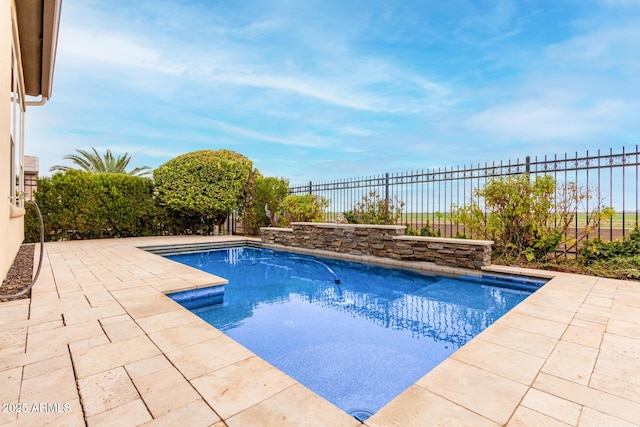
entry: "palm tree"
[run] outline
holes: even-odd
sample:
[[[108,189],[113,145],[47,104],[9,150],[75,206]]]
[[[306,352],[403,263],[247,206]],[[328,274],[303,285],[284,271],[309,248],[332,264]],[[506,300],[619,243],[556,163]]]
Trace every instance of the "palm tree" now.
[[[80,149],[75,150],[81,155],[72,154],[66,155],[62,159],[70,160],[80,168],[76,168],[60,165],[51,166],[50,171],[66,171],[72,169],[79,169],[95,173],[116,173],[127,174],[137,176],[143,176],[151,174],[152,170],[149,166],[138,167],[128,172],[125,170],[131,159],[128,153],[115,158],[111,152],[111,150],[107,150],[103,156],[100,156],[96,149],[92,147],[93,153],[88,152]]]

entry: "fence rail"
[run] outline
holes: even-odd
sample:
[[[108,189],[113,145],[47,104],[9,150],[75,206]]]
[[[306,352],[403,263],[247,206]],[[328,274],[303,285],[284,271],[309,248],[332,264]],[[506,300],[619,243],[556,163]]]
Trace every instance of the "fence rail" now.
[[[452,208],[465,205],[474,200],[482,206],[482,201],[475,198],[475,190],[482,188],[487,181],[494,178],[528,173],[533,176],[550,175],[560,184],[573,183],[585,189],[591,197],[575,209],[573,227],[576,234],[584,218],[596,209],[605,206],[613,207],[617,213],[605,224],[601,224],[594,234],[605,240],[614,240],[626,236],[639,222],[639,194],[638,175],[640,164],[640,153],[637,145],[631,149],[614,150],[569,154],[538,157],[527,156],[523,159],[424,170],[394,173],[386,173],[369,176],[307,183],[291,186],[289,191],[293,194],[314,194],[323,196],[330,202],[324,218],[331,221],[339,214],[350,210],[373,190],[384,199],[402,201],[405,205],[397,223],[410,226],[418,230],[428,223],[432,230],[448,237],[454,236],[459,230],[452,220]]]

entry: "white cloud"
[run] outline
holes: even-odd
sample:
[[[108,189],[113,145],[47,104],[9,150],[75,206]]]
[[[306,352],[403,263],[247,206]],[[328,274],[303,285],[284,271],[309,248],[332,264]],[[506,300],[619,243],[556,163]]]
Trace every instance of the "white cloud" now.
[[[279,144],[303,147],[322,147],[327,145],[327,140],[309,133],[286,138],[265,133],[229,124],[221,121],[212,120],[208,122],[215,127],[225,132],[242,137],[255,140]]]
[[[640,48],[636,40],[640,40],[640,28],[627,22],[613,28],[595,29],[549,46],[536,58],[531,58],[529,68],[511,85],[493,87],[496,103],[471,115],[465,124],[472,130],[479,130],[502,139],[535,143],[540,142],[558,141],[591,143],[606,138],[612,143],[620,137],[620,130],[629,127],[637,129],[637,118],[640,113]]]
[[[467,123],[471,129],[485,131],[500,138],[531,142],[567,139],[574,140],[593,137],[597,134],[602,134],[616,129],[621,115],[630,108],[619,100],[603,100],[593,105],[583,106],[568,103],[561,98],[550,98],[533,99],[510,103],[482,111],[472,116]]]
[[[69,57],[77,66],[89,68],[110,65],[120,68],[126,68],[139,69],[173,75],[178,75],[184,73],[186,66],[177,62],[172,62],[163,57],[160,51],[137,42],[131,35],[103,30],[94,30],[66,25],[63,30],[58,50],[59,54],[63,58],[58,61],[63,61]]]
[[[122,83],[147,93],[154,90],[163,91],[162,79],[171,79],[166,86],[174,87],[176,78],[183,84],[208,85],[213,92],[228,85],[262,89],[275,92],[267,96],[284,98],[290,94],[324,103],[332,106],[360,111],[405,114],[413,114],[440,108],[447,90],[444,85],[431,81],[418,74],[410,74],[394,63],[355,51],[348,46],[347,41],[333,41],[332,50],[327,50],[323,43],[314,52],[315,44],[308,47],[312,50],[304,54],[314,58],[311,67],[282,47],[264,46],[257,35],[281,29],[282,24],[266,19],[238,27],[227,28],[214,26],[212,32],[220,39],[186,40],[161,34],[146,34],[143,27],[128,31],[103,25],[88,27],[77,24],[67,24],[62,27],[59,48],[59,63],[85,69],[88,76],[98,71],[103,78],[120,79]],[[238,33],[244,38],[258,37],[254,43],[236,41]]]
[[[640,71],[640,29],[640,19],[630,22],[621,22],[619,26],[607,28],[586,33],[556,44],[549,46],[546,52],[546,58],[551,65],[567,67],[577,74],[604,69],[614,69],[619,72],[626,68],[630,71]]]
[[[207,77],[211,81],[244,86],[251,86],[290,92],[306,97],[311,98],[337,106],[366,111],[386,111],[391,108],[384,105],[384,103],[377,99],[338,88],[328,82],[309,77],[301,78],[282,75],[255,74],[251,73],[245,74],[241,73],[235,72],[209,73]]]

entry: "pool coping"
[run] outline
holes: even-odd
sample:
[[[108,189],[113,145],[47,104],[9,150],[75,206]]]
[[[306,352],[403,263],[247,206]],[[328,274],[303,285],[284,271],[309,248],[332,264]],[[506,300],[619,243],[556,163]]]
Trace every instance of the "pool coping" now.
[[[0,413],[0,425],[37,424],[44,420],[75,425],[198,423],[205,425],[357,425],[361,424],[163,295],[170,292],[222,284],[224,280],[144,251],[139,247],[257,241],[238,237],[177,236],[46,243],[43,270],[31,299],[0,303],[0,330],[4,336],[0,350],[1,403],[68,403],[71,411],[46,412]],[[443,424],[449,422],[459,425],[556,425],[601,424],[637,425],[633,413],[640,413],[640,381],[634,373],[640,365],[640,289],[638,283],[561,273],[536,273],[553,276],[549,282],[372,416],[365,424],[369,426]],[[516,267],[492,266],[483,270],[506,274],[533,273]],[[390,260],[382,265],[399,266],[398,261]],[[435,265],[436,272],[448,268]]]

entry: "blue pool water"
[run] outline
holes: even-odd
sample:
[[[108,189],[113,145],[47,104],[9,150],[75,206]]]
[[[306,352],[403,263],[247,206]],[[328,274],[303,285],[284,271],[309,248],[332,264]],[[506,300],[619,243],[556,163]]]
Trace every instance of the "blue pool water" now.
[[[525,281],[508,283],[494,277],[489,282],[507,287],[488,286],[478,282],[477,278],[442,277],[265,249],[247,248],[229,248],[194,254],[173,255],[168,258],[229,279],[223,293],[206,294],[207,290],[172,295],[200,317],[304,385],[362,421],[379,409],[530,294],[532,290],[519,290],[512,287],[535,289],[540,283]],[[197,308],[199,301],[216,304]]]

